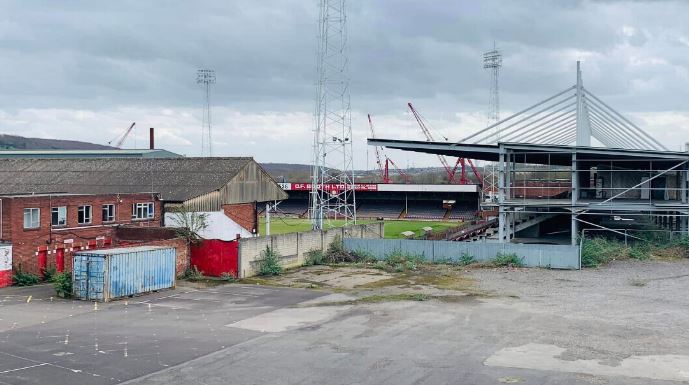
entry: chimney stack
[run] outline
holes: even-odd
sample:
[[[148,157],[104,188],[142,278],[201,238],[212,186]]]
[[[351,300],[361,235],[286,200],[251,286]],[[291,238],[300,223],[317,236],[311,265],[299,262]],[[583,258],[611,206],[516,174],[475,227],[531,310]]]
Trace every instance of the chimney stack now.
[[[152,127],[150,127],[149,136],[149,149],[153,150],[154,148],[155,150],[154,135],[154,128]]]

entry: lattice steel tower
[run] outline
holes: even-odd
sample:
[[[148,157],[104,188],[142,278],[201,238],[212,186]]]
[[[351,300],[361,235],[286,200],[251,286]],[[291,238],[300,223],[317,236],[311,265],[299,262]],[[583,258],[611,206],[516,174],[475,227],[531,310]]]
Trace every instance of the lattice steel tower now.
[[[499,72],[502,65],[502,54],[496,49],[495,42],[493,49],[483,54],[483,68],[489,72],[490,80],[489,103],[487,118],[487,126],[489,127],[500,121],[499,84]],[[497,164],[494,162],[484,164],[483,193],[484,197],[483,201],[492,201],[495,199],[497,190]],[[498,137],[498,141],[501,139]]]
[[[321,229],[329,219],[345,219],[345,225],[356,221],[353,167],[353,155],[348,65],[345,0],[320,0],[320,12],[318,25],[317,70],[314,138],[311,201],[310,215],[314,229]]]
[[[201,84],[204,89],[204,98],[201,139],[201,156],[212,156],[212,121],[211,98],[211,86],[216,83],[216,78],[214,70],[208,69],[201,69],[197,71],[197,84]]]

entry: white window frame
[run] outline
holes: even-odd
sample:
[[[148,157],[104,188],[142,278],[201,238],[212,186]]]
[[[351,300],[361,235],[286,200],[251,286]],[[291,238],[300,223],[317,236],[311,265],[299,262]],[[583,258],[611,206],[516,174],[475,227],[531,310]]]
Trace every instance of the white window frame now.
[[[36,229],[40,228],[40,208],[24,208],[23,213],[23,221],[24,229]],[[29,215],[29,224],[27,227],[27,211]],[[33,224],[35,219],[35,225]]]
[[[78,210],[77,221],[79,225],[84,225],[91,224],[93,221],[93,214],[92,205],[80,205],[79,207],[78,205]],[[79,221],[79,215],[82,211],[83,213],[83,217],[84,221]],[[88,218],[86,215],[86,208],[88,208]]]
[[[108,223],[115,222],[116,220],[116,209],[115,204],[104,204],[103,203],[101,213],[102,211],[102,222],[104,223]],[[110,214],[112,215],[106,215],[104,210],[108,209],[109,213]],[[109,208],[110,208],[112,209],[110,211]]]
[[[153,219],[155,215],[155,206],[153,202],[139,202],[132,204],[132,220],[146,220]]]
[[[67,224],[67,206],[53,206],[55,207],[51,207],[51,226],[56,227],[62,226],[66,226]],[[58,217],[57,219],[57,223],[53,223],[53,216],[56,212]],[[62,223],[60,223],[60,219],[62,219]],[[61,214],[62,212],[63,216],[61,217],[60,213]]]

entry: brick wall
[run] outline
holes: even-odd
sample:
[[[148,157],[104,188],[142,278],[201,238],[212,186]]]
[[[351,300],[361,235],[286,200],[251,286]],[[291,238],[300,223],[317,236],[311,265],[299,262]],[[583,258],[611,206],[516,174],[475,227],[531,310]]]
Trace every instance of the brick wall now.
[[[47,254],[48,267],[55,267],[56,248],[65,248],[65,268],[71,271],[71,252],[77,249],[86,249],[98,247],[107,247],[115,245],[115,227],[124,224],[143,227],[160,227],[160,202],[151,199],[151,194],[109,194],[105,195],[37,195],[2,197],[2,232],[0,240],[13,244],[13,267],[32,273],[38,274],[38,250],[45,250]],[[132,203],[143,203],[154,202],[154,218],[143,220],[132,220]],[[40,227],[33,229],[24,229],[24,208],[40,208]],[[67,206],[67,223],[63,226],[51,226],[51,207]],[[88,224],[77,224],[78,208],[82,205],[90,205],[92,212],[92,222]],[[102,208],[103,204],[115,204],[115,221],[103,223],[102,218]]]
[[[226,216],[227,216],[245,229],[253,234],[258,233],[258,217],[255,203],[244,203],[242,204],[231,204],[223,205],[223,210]]]

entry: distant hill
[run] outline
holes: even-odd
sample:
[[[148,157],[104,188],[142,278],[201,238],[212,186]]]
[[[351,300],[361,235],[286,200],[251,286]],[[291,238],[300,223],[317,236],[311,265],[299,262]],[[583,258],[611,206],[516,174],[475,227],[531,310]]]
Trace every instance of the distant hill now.
[[[29,138],[19,136],[0,134],[0,150],[43,150],[47,149],[62,150],[101,150],[114,149],[114,147],[78,141],[53,139]]]

